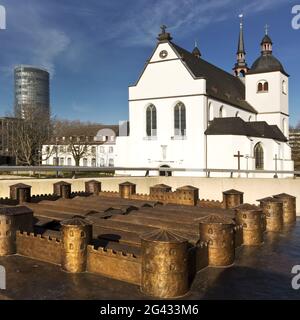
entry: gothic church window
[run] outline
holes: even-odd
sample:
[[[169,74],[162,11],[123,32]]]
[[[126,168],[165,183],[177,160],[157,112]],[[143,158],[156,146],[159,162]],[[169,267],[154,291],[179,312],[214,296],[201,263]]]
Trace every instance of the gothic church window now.
[[[178,102],[180,103],[177,103],[174,109],[174,122],[175,136],[185,136],[186,134],[186,110],[185,106],[182,102]]]
[[[157,116],[156,107],[152,104],[148,106],[146,110],[146,130],[147,136],[156,136],[157,124]]]
[[[255,145],[254,149],[255,167],[256,170],[263,170],[264,168],[264,151],[262,146],[261,143],[259,143]]]

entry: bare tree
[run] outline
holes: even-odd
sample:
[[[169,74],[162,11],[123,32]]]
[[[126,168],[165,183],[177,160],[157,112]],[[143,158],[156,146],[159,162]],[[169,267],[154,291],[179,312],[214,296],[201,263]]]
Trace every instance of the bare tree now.
[[[68,139],[67,146],[67,150],[71,153],[74,160],[76,166],[80,166],[80,160],[90,155],[91,155],[91,148],[89,139],[86,137],[71,137]]]
[[[49,149],[49,154],[42,154],[42,147],[47,141],[51,135],[52,131],[52,122],[49,118],[48,114],[43,112],[41,109],[34,106],[30,106],[26,105],[26,114],[24,115],[24,119],[20,119],[16,122],[15,127],[15,133],[13,139],[13,151],[16,158],[16,163],[20,165],[27,165],[29,166],[41,164],[41,160],[45,160],[51,156],[51,152]]]

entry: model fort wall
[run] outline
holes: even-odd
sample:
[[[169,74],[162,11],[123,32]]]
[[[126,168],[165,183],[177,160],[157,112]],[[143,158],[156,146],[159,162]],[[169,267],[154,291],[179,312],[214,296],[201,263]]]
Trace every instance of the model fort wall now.
[[[87,271],[93,273],[99,274],[110,277],[115,279],[124,281],[135,284],[140,285],[141,281],[141,257],[136,257],[132,254],[119,251],[115,251],[111,249],[107,249],[100,247],[96,250],[94,246],[89,245],[87,249]]]
[[[18,231],[17,234],[16,241],[17,249],[17,253],[23,256],[59,265],[61,264],[61,244],[60,240],[53,238],[47,237],[43,237],[39,234],[36,235],[32,233]]]

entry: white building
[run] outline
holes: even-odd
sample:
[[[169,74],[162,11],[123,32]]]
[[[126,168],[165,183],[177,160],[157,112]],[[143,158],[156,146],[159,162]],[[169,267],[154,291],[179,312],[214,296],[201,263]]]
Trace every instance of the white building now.
[[[43,163],[44,165],[75,166],[75,160],[72,151],[72,146],[76,147],[79,149],[87,148],[80,160],[80,166],[91,167],[114,167],[115,163],[115,149],[116,137],[119,131],[118,126],[102,126],[104,125],[97,126],[93,125],[84,129],[80,128],[74,131],[73,134],[67,137],[57,137],[47,144],[43,146],[42,154],[44,159]]]
[[[266,31],[261,44],[261,55],[249,69],[246,63],[243,34],[243,26],[241,22],[237,58],[233,75],[205,61],[196,46],[191,53],[175,44],[164,26],[158,38],[158,42],[135,85],[129,87],[129,114],[130,132],[128,136],[116,138],[116,167],[153,168],[166,167],[188,169],[227,169],[256,170],[274,170],[276,162],[278,170],[293,170],[294,165],[291,159],[291,149],[288,143],[289,129],[288,75],[279,61],[272,53],[272,42]],[[173,172],[173,175],[202,176],[206,173],[190,170]],[[140,175],[149,173],[138,171],[123,171],[119,174]],[[248,176],[274,176],[261,173],[256,173]],[[158,175],[157,171],[150,171],[149,175]],[[214,173],[213,175],[219,176],[223,173]]]

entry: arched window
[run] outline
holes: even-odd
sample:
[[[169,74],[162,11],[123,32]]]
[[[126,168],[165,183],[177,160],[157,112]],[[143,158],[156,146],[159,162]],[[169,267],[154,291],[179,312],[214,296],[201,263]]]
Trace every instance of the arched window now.
[[[252,120],[252,116],[249,116],[248,121],[251,122]]]
[[[287,85],[285,80],[283,80],[282,83],[282,93],[287,94]]]
[[[148,106],[146,112],[146,130],[147,136],[156,136],[157,126],[157,118],[156,107],[152,104]]]
[[[236,112],[235,117],[239,117],[239,112]]]
[[[269,85],[267,81],[263,80],[261,80],[262,81],[259,81],[257,86],[257,90],[258,94],[260,92],[268,92],[269,90]]]
[[[177,103],[174,109],[174,122],[175,136],[185,136],[186,134],[186,110],[185,106],[182,102],[178,102],[180,103]]]
[[[219,110],[219,118],[223,118],[224,114],[224,108],[222,105]]]
[[[256,170],[263,170],[264,168],[264,153],[263,148],[261,144],[262,143],[259,143],[255,145],[254,149],[255,167]]]

